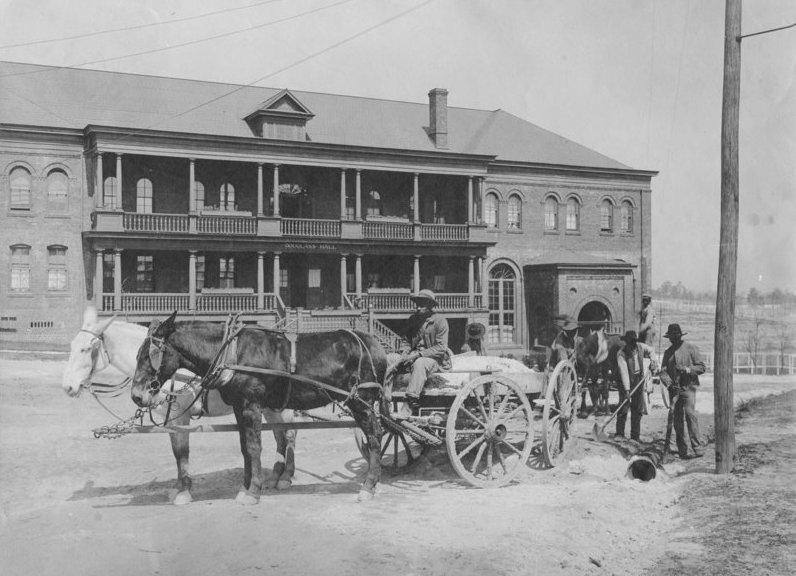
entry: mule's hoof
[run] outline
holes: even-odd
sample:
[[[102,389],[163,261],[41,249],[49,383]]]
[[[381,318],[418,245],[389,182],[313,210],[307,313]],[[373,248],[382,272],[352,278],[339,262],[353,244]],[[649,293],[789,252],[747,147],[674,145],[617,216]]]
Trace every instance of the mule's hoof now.
[[[253,493],[245,489],[241,489],[238,493],[235,499],[235,502],[242,505],[255,505],[259,503],[259,496],[254,495]]]
[[[186,491],[181,491],[177,493],[173,500],[173,504],[178,506],[183,505],[190,504],[193,500],[190,491],[184,490]]]
[[[279,490],[284,490],[289,489],[292,485],[292,480],[290,479],[280,479],[276,484],[276,488]]]
[[[265,485],[264,484],[265,489],[272,490],[277,488],[279,482],[278,478],[268,478],[270,479],[266,480]]]
[[[366,502],[372,500],[374,497],[374,492],[363,488],[359,492],[357,498],[357,502]]]

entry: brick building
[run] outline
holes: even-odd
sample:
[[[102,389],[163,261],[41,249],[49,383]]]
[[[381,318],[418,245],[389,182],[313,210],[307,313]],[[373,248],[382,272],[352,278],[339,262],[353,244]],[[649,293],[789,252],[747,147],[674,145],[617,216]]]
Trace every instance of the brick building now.
[[[451,325],[451,348],[461,346],[467,321],[484,322],[491,351],[520,354],[536,341],[549,343],[554,315],[567,312],[583,322],[606,323],[614,332],[633,325],[641,294],[650,277],[650,196],[652,172],[636,170],[500,110],[490,111],[448,107],[446,90],[431,89],[428,103],[414,103],[25,64],[0,63],[0,199],[3,224],[0,235],[0,347],[63,347],[77,330],[86,301],[95,303],[100,313],[142,322],[178,309],[184,318],[217,319],[240,310],[245,321],[305,330],[365,325],[388,341],[411,313],[410,293],[424,287],[434,290]]]

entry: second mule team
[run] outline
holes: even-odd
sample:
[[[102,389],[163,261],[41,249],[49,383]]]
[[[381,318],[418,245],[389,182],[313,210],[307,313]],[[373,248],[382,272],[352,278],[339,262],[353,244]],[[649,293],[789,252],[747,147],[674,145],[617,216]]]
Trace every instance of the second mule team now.
[[[371,335],[354,331],[299,335],[294,346],[282,332],[242,328],[232,336],[215,323],[203,322],[174,323],[174,315],[163,323],[154,322],[138,355],[138,362],[132,385],[132,398],[141,406],[151,406],[163,383],[180,367],[206,377],[231,368],[235,375],[226,378],[220,390],[223,400],[232,406],[238,423],[244,466],[244,486],[237,499],[244,502],[256,502],[263,483],[260,461],[262,410],[310,409],[338,401],[343,402],[367,437],[369,470],[359,498],[370,498],[380,478],[380,439],[384,413],[389,411],[379,390],[393,374],[407,373],[406,402],[398,413],[388,417],[397,422],[408,418],[416,411],[426,380],[434,372],[451,370],[451,353],[448,347],[448,321],[436,312],[437,300],[431,290],[422,290],[411,298],[417,308],[409,323],[412,330],[400,356],[391,360]],[[659,371],[651,345],[657,329],[649,295],[643,295],[638,332],[630,330],[609,345],[602,331],[592,338],[575,336],[578,325],[567,317],[558,317],[559,334],[551,346],[550,365],[565,357],[584,362],[587,371],[611,356],[618,379],[620,406],[617,414],[616,437],[623,437],[629,410],[631,439],[640,440],[641,417],[644,412],[644,358],[649,359],[652,373]],[[678,452],[682,458],[690,457],[685,432],[686,425],[694,457],[703,455],[695,409],[695,396],[705,365],[696,346],[683,341],[685,334],[678,324],[671,324],[664,335],[672,343],[664,353],[660,368],[660,380],[668,389],[672,406],[669,417],[675,429]],[[468,329],[468,347],[479,353],[483,331]],[[225,347],[234,341],[234,356],[229,364]]]

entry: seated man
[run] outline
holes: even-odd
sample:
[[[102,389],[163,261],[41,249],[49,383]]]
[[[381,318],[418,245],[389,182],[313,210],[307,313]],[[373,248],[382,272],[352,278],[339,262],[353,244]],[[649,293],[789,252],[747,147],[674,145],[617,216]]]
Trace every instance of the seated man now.
[[[406,402],[399,413],[399,417],[409,417],[419,405],[419,399],[427,378],[434,372],[451,370],[450,352],[448,348],[448,335],[449,329],[447,320],[433,310],[438,305],[434,293],[430,290],[422,290],[411,298],[416,307],[416,311],[413,317],[422,319],[422,323],[414,334],[409,338],[409,346],[403,351],[398,366],[399,371],[411,373],[410,381],[406,391]]]
[[[638,337],[635,331],[629,330],[620,339],[624,342],[624,346],[617,351],[617,365],[620,377],[619,395],[620,403],[630,396],[629,401],[619,410],[616,421],[616,436],[623,438],[627,416],[628,403],[631,414],[631,439],[639,441],[640,437],[640,425],[642,414],[645,377],[643,359],[650,358],[650,369],[653,374],[658,370],[657,363],[653,349],[649,346],[638,341]]]
[[[554,320],[554,325],[559,331],[550,347],[550,356],[548,361],[548,365],[551,371],[562,360],[569,359],[574,352],[575,346],[575,338],[578,325],[569,315],[559,315]]]

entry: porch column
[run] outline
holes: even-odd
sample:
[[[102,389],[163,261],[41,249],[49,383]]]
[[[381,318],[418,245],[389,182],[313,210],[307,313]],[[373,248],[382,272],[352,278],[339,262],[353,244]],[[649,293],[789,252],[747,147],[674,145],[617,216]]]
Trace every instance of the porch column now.
[[[480,257],[479,273],[480,285],[480,289],[482,296],[482,308],[488,308],[488,282],[485,276],[485,259]]]
[[[340,173],[340,217],[342,221],[346,218],[346,170],[341,168]]]
[[[478,218],[481,223],[485,222],[484,207],[483,188],[484,178],[480,177],[477,180],[477,196],[478,200],[479,208]]]
[[[273,174],[273,216],[280,216],[279,197],[279,165],[274,163]]]
[[[360,221],[362,217],[361,210],[361,170],[357,169],[356,171],[355,202],[355,219]]]
[[[420,289],[420,255],[415,255],[413,258],[413,293],[418,293]]]
[[[467,222],[469,223],[473,222],[473,177],[468,175],[468,181],[467,212]]]
[[[103,174],[102,153],[98,151],[95,158],[95,206],[98,208],[104,208],[104,181]]]
[[[188,307],[190,311],[196,310],[197,290],[196,274],[197,252],[196,250],[189,250],[189,302]],[[193,167],[193,160],[191,164]]]
[[[419,223],[420,219],[419,214],[419,173],[414,173],[413,178],[413,222]]]
[[[341,254],[340,259],[340,279],[341,301],[341,308],[345,308],[345,298],[347,291],[347,254]]]
[[[191,158],[189,161],[189,208],[188,212],[192,213],[196,212],[196,201],[195,170],[195,160]]]
[[[257,310],[263,310],[264,308],[264,259],[265,253],[258,250],[257,255]]]
[[[114,310],[119,312],[122,308],[122,264],[121,260],[122,250],[117,248],[114,252]]]
[[[98,249],[99,250],[95,250],[95,267],[93,285],[94,289],[93,292],[95,304],[95,308],[99,311],[103,311],[103,251]]]
[[[357,297],[360,297],[362,293],[362,255],[357,253],[355,263],[355,288]]]
[[[263,216],[264,199],[263,186],[263,163],[257,163],[257,216]]]
[[[114,208],[118,210],[122,210],[122,184],[123,180],[122,163],[122,154],[118,153],[116,155],[116,175],[117,185],[114,196]]]
[[[468,304],[470,308],[474,307],[475,286],[474,269],[474,256],[468,256]]]
[[[280,292],[280,252],[273,252],[273,273],[272,286],[275,298],[279,296]]]

